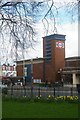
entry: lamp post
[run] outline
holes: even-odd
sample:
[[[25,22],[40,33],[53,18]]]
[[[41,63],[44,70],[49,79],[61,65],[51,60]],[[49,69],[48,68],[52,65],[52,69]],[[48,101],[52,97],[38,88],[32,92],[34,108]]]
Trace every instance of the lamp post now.
[[[62,68],[60,68],[61,79],[61,83],[63,87],[63,81],[64,83],[63,79]]]

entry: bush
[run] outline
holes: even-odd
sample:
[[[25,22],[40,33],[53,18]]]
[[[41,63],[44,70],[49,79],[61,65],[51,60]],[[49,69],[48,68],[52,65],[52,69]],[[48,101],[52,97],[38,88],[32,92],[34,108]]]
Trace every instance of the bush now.
[[[7,96],[3,96],[3,100],[5,101],[9,101],[9,100],[13,101],[22,102],[37,102],[46,103],[57,102],[55,103],[59,102],[57,103],[61,102],[59,103],[63,102],[74,103],[78,103],[79,102],[78,97],[79,96],[60,96],[58,97],[50,96],[50,95],[46,97],[48,98],[44,98],[40,96],[41,97],[37,96],[34,98],[30,98],[26,96],[21,97]]]
[[[3,88],[2,91],[3,94],[7,94],[8,92],[8,88]]]

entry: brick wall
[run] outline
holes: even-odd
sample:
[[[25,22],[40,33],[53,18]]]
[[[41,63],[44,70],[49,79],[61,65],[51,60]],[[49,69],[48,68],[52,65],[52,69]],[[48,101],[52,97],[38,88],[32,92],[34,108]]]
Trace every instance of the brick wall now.
[[[44,67],[43,69],[43,63],[36,63],[38,64],[34,64],[33,67],[33,78],[36,79],[41,79],[43,82],[43,71]]]
[[[57,39],[54,38],[54,34],[53,36],[48,36],[47,38],[47,36],[43,38],[43,56],[45,59],[45,79],[50,82],[52,83],[58,80],[59,80],[58,71],[59,69],[64,67],[65,61],[65,39],[63,40],[59,39],[57,35],[56,34],[57,38]],[[50,61],[47,61],[46,58],[47,58],[46,53],[47,49],[46,51],[46,47],[50,48],[51,50],[51,57]],[[62,48],[58,47],[56,47],[56,43],[59,42],[61,42],[64,46]],[[47,39],[48,42],[46,42]],[[50,43],[49,41],[50,39]],[[51,46],[50,44],[51,42]],[[50,51],[49,49],[48,51]]]

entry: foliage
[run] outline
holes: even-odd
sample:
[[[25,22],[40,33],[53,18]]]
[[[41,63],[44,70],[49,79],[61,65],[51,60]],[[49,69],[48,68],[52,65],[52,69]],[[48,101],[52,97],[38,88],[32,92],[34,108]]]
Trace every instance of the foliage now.
[[[2,88],[2,92],[4,96],[5,93],[7,96],[8,91],[8,88]]]
[[[13,97],[9,96],[3,96],[3,100],[6,101],[10,100],[14,101],[23,102],[46,102],[44,103],[48,102],[46,103],[57,102],[62,102],[66,101],[67,102],[71,102],[75,103],[80,102],[78,100],[78,96],[63,96],[55,97],[50,95],[46,97],[48,98],[44,97],[43,98],[40,94],[40,96],[37,96],[33,98],[26,97],[26,96],[21,97],[17,97],[11,96]]]

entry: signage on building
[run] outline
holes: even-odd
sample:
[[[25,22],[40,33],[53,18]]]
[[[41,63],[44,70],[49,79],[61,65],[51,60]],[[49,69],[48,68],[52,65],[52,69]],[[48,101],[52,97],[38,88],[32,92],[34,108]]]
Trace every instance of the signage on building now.
[[[60,48],[64,48],[64,43],[62,41],[58,41],[57,43],[56,41],[56,47]]]
[[[27,67],[24,67],[24,76],[27,76]]]
[[[41,79],[35,79],[34,78],[33,83],[41,83]]]

